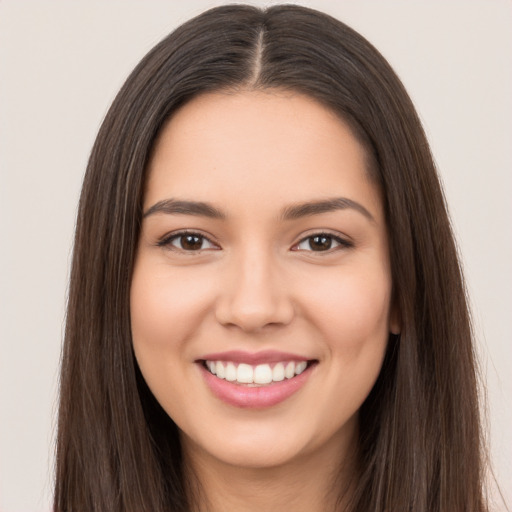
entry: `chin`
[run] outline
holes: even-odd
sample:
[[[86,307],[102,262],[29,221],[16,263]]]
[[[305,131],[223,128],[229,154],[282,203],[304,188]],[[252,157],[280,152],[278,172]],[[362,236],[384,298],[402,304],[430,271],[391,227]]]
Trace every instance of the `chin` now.
[[[357,427],[357,414],[350,418],[340,429],[330,429],[325,425],[321,428],[311,422],[306,414],[290,422],[282,423],[270,422],[265,425],[265,420],[247,422],[236,427],[232,422],[228,429],[211,427],[208,432],[197,433],[194,439],[182,433],[182,445],[186,456],[194,459],[198,456],[220,464],[249,470],[264,469],[276,469],[310,459],[322,460],[325,456],[332,457],[333,452],[341,449],[343,453],[347,446],[353,445]],[[294,430],[289,427],[294,423],[301,428]]]

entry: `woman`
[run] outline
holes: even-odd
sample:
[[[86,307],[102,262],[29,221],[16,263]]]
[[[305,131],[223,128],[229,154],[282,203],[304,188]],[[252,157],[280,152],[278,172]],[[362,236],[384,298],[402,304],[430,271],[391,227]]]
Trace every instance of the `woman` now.
[[[480,433],[472,338],[464,288],[443,197],[427,142],[416,113],[398,78],[377,51],[357,33],[326,15],[298,6],[276,6],[264,11],[237,5],[210,10],[177,29],[142,60],[120,91],[103,124],[91,154],[79,208],[63,360],[57,458],[55,510],[248,510],[453,511],[484,510]]]

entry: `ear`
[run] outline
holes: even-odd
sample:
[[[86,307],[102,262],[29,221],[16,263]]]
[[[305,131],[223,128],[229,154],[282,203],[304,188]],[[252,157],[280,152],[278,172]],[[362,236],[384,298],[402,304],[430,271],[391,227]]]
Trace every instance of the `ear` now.
[[[389,331],[395,335],[399,335],[401,331],[402,327],[402,321],[400,311],[398,305],[396,304],[396,300],[394,300],[390,309],[389,320]]]

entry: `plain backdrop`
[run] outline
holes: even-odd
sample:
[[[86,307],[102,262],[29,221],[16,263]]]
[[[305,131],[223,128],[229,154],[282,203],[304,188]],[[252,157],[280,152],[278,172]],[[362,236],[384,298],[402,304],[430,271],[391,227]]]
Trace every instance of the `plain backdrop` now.
[[[54,430],[59,362],[70,255],[78,194],[90,147],[110,103],[131,69],[153,45],[186,19],[222,2],[201,0],[175,1],[48,1],[0,0],[0,341],[0,510],[4,512],[50,511]],[[512,378],[510,368],[512,360],[512,204],[512,2],[504,0],[454,1],[311,1],[296,2],[326,11],[360,31],[383,53],[403,80],[423,120],[442,177],[464,265],[473,308],[480,360],[488,398],[488,429],[493,467],[506,499],[512,505]],[[505,505],[496,504],[496,511],[506,511]],[[251,2],[259,6],[273,2]]]

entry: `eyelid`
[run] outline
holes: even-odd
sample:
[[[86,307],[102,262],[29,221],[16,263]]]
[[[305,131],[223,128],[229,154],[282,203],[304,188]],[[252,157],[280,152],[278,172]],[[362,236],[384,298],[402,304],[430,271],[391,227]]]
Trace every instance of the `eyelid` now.
[[[338,232],[334,232],[327,230],[317,230],[313,231],[308,234],[302,235],[299,241],[298,241],[292,246],[291,250],[308,252],[320,254],[329,254],[336,251],[340,249],[349,249],[354,247],[354,243],[347,237]],[[304,249],[298,249],[297,247],[304,242],[316,236],[323,236],[321,235],[329,237],[338,244],[336,247],[330,248],[324,251],[316,251]]]
[[[354,247],[354,243],[345,236],[338,232],[333,232],[324,228],[324,230],[316,230],[302,236],[291,248],[292,251],[300,251],[324,254],[334,252],[339,249],[346,249]],[[212,250],[212,248],[192,250],[181,249],[172,245],[173,241],[181,236],[188,235],[195,235],[205,240],[214,247],[213,250],[218,250],[222,248],[217,243],[213,241],[211,237],[196,229],[182,229],[165,234],[155,243],[159,247],[163,247],[177,252],[181,252],[189,254],[202,252],[206,250]],[[336,242],[337,246],[328,249],[324,251],[318,251],[302,249],[297,249],[300,244],[316,236],[327,236]]]
[[[199,230],[195,229],[183,229],[175,231],[166,234],[157,241],[156,246],[166,248],[175,251],[189,254],[202,252],[206,250],[212,250],[212,248],[193,250],[195,251],[189,250],[181,249],[172,245],[172,241],[173,241],[181,236],[190,235],[194,235],[199,237],[205,240],[214,246],[213,250],[221,249],[219,245],[211,239],[211,237],[206,235]]]

